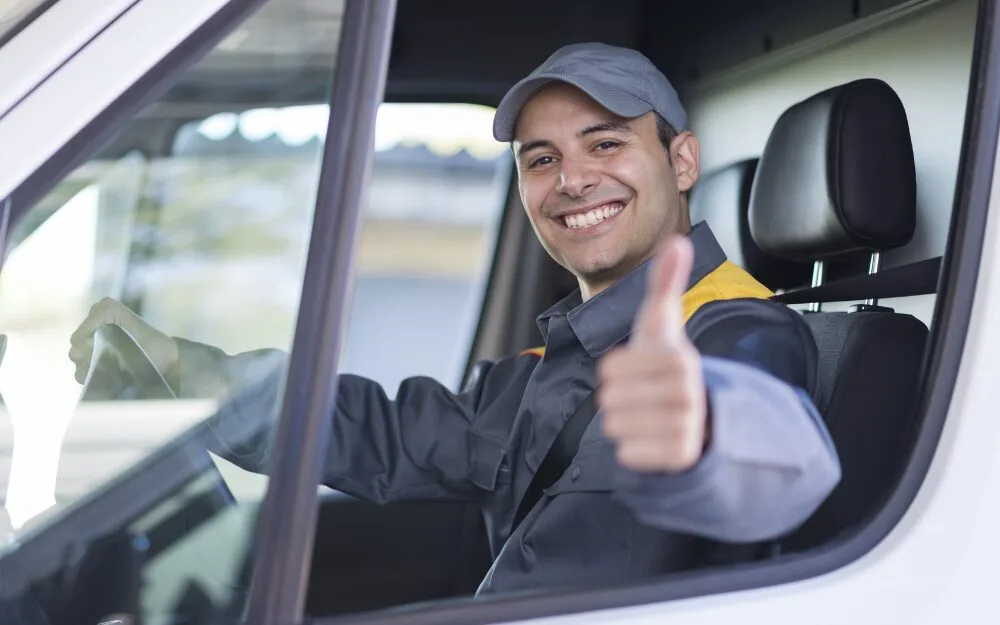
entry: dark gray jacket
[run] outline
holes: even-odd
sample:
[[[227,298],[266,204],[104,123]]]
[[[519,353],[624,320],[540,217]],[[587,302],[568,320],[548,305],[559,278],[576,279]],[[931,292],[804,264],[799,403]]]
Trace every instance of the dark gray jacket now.
[[[680,475],[632,473],[617,466],[612,445],[602,436],[599,414],[586,431],[574,462],[511,534],[512,520],[525,489],[565,421],[596,385],[595,359],[627,338],[644,293],[646,264],[585,304],[576,293],[538,317],[546,348],[480,364],[465,390],[457,393],[428,378],[408,378],[391,399],[376,382],[350,375],[341,375],[324,480],[329,487],[376,502],[423,499],[477,502],[482,507],[495,560],[479,593],[627,582],[650,575],[760,557],[768,541],[796,528],[817,508],[841,478],[837,455],[812,400],[817,390],[816,347],[808,329],[795,311],[766,300],[767,290],[727,260],[706,224],[694,228],[695,266],[686,299],[688,335],[702,354],[713,432],[709,449],[696,467]],[[183,395],[225,394],[282,355],[268,350],[230,356],[203,344],[182,341],[180,385]],[[219,443],[225,457],[251,471],[266,472],[269,444],[265,439],[239,449]],[[254,399],[257,408],[273,406],[281,389],[279,367],[263,398]],[[217,419],[235,419],[233,411],[222,411]]]

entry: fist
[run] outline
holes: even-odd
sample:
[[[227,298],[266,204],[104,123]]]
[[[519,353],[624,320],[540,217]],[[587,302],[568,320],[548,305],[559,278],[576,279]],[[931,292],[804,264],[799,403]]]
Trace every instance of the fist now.
[[[678,237],[667,242],[654,260],[649,272],[647,293],[636,319],[630,343],[608,353],[598,364],[598,404],[601,409],[604,434],[615,444],[618,462],[625,468],[642,472],[681,472],[694,466],[701,457],[707,440],[707,400],[702,375],[700,354],[685,334],[682,299],[687,287],[693,259],[693,249],[689,240]]]
[[[152,327],[119,301],[105,297],[93,306],[84,320],[71,336],[70,343],[69,357],[75,365],[75,378],[81,384],[85,381],[91,362],[93,351],[93,335],[102,325],[117,325],[130,334],[144,350],[161,374],[165,374],[174,367],[179,358],[179,348],[173,339]]]

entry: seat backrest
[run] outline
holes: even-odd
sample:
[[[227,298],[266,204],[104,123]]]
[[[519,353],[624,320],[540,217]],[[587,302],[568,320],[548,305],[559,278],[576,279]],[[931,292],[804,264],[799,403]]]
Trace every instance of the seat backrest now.
[[[864,79],[827,90],[793,106],[778,119],[761,157],[751,193],[748,220],[753,239],[764,253],[795,262],[825,262],[861,252],[879,252],[903,245],[912,239],[916,222],[916,189],[914,161],[906,114],[897,94],[882,80]],[[817,404],[826,422],[841,461],[843,479],[817,512],[799,529],[783,541],[786,550],[806,550],[855,529],[882,507],[904,469],[916,423],[916,394],[928,332],[921,320],[871,305],[848,313],[805,312],[819,351]]]
[[[765,254],[757,245],[750,234],[748,215],[751,188],[758,161],[754,158],[740,161],[712,171],[702,176],[691,192],[689,206],[692,223],[707,222],[730,261],[740,266],[772,291],[799,287],[809,284],[812,268],[811,263],[790,261]]]

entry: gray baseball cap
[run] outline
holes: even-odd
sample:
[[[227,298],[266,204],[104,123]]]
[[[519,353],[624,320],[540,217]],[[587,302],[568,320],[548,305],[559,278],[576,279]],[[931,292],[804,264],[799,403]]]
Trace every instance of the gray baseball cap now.
[[[567,83],[581,90],[609,111],[625,118],[635,118],[654,110],[678,131],[686,129],[687,114],[670,82],[646,56],[634,50],[601,43],[581,43],[564,46],[551,55],[544,63],[510,89],[501,101],[494,118],[493,131],[495,139],[502,142],[512,141],[516,123],[525,104],[543,88],[555,82]]]

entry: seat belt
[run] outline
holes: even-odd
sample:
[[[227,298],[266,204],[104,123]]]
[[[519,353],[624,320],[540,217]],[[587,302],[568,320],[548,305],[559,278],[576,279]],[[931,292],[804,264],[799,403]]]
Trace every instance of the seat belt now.
[[[579,449],[582,436],[598,411],[595,394],[592,390],[565,423],[535,473],[516,511],[510,534],[514,532],[541,497],[544,490],[552,486],[568,468]]]
[[[942,258],[938,257],[884,270],[874,273],[837,280],[821,286],[795,289],[771,296],[770,300],[786,304],[849,302],[854,300],[891,298],[935,294],[937,290]]]
[[[866,299],[904,297],[936,293],[942,258],[938,257],[869,274],[838,280],[822,286],[796,289],[772,296],[770,300],[787,304],[844,302]],[[578,450],[583,434],[598,411],[595,394],[592,390],[563,426],[532,479],[516,511],[511,530],[511,535],[539,500],[544,490],[550,487],[562,476],[573,460]]]

